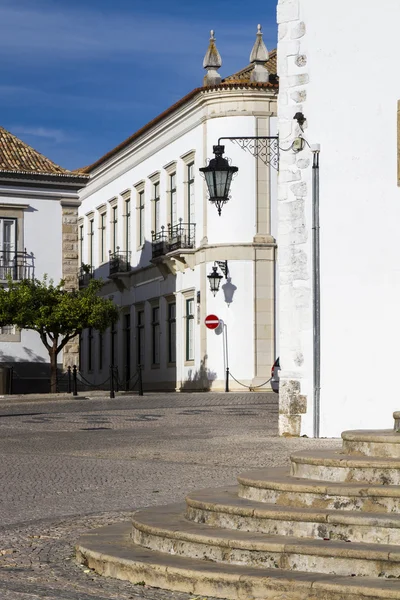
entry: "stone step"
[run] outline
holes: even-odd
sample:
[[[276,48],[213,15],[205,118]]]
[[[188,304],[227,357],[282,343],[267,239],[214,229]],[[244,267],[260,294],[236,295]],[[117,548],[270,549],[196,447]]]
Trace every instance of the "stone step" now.
[[[400,544],[400,514],[384,514],[308,508],[290,507],[251,501],[238,496],[238,486],[217,489],[213,488],[192,492],[186,498],[186,518],[192,521],[226,529],[259,532],[271,535],[302,537],[370,543]]]
[[[365,482],[369,484],[400,485],[400,459],[383,458],[366,456],[353,456],[333,450],[298,451],[290,457],[291,463],[291,475],[298,477],[325,481],[348,482]]]
[[[396,577],[400,574],[400,550],[398,546],[380,544],[348,543],[341,541],[329,541],[283,536],[270,536],[262,533],[223,529],[189,521],[183,516],[184,507],[182,503],[167,506],[155,507],[138,511],[133,518],[132,538],[134,543],[154,551],[209,561],[261,568],[271,568],[322,573],[332,573],[343,576]]]
[[[362,455],[375,457],[392,458],[400,458],[400,433],[397,433],[393,430],[356,430],[354,431],[345,431],[342,433],[343,445],[343,453],[351,455]]]
[[[131,543],[130,535],[132,528],[131,523],[120,523],[96,530],[83,536],[78,542],[76,548],[78,561],[102,575],[172,591],[235,600],[321,600],[400,600],[400,581],[396,579],[346,577],[327,574],[296,572],[280,569],[262,569],[198,560],[151,551]]]
[[[268,468],[249,471],[238,476],[239,488],[238,493],[240,497],[259,502],[276,503],[282,506],[304,507],[346,511],[358,511],[372,513],[387,513],[400,512],[400,486],[386,486],[381,484],[367,485],[365,483],[327,482],[290,476],[288,468]]]

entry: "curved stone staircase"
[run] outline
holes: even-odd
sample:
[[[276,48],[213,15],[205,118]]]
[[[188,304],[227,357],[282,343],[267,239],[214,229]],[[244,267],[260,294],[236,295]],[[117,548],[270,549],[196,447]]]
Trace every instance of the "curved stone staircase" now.
[[[77,559],[101,574],[161,588],[236,600],[268,599],[311,600],[400,599],[400,452],[400,413],[394,413],[395,430],[371,431],[347,431],[342,434],[343,446],[340,451],[304,451],[291,455],[291,469],[272,468],[248,472],[238,477],[238,486],[196,491],[187,496],[186,503],[139,510],[132,522],[114,525],[86,534],[77,543]]]

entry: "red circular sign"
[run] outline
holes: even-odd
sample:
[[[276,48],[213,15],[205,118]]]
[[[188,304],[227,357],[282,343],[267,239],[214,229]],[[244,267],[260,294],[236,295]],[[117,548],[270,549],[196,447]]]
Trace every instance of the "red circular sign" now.
[[[219,318],[215,315],[211,314],[212,315],[208,315],[205,319],[205,324],[207,328],[212,329],[212,330],[217,328],[218,327],[220,322]]]

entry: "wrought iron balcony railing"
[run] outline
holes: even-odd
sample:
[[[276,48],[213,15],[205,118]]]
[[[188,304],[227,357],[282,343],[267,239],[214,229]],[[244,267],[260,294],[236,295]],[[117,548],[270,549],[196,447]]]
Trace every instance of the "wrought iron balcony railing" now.
[[[14,281],[19,281],[25,279],[32,279],[34,276],[34,258],[33,253],[29,254],[25,250],[20,252],[0,251],[0,280],[6,281],[10,278]]]
[[[110,251],[109,258],[109,276],[114,275],[118,273],[123,273],[131,271],[131,265],[130,261],[131,251],[121,251],[118,246],[115,252]]]
[[[181,249],[195,249],[195,223],[183,223],[181,218],[178,224],[174,225],[169,224],[167,228],[161,227],[161,232],[152,232],[152,258],[160,257],[170,252]]]
[[[78,275],[79,289],[81,289],[87,286],[92,278],[93,278],[93,265],[84,264],[79,268]]]

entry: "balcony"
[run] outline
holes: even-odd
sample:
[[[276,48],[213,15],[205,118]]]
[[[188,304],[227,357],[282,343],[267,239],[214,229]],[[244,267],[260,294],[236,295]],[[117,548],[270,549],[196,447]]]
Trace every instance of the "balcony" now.
[[[109,255],[109,276],[115,275],[123,273],[128,273],[131,269],[130,257],[131,253],[130,251],[121,251],[117,246],[117,250]]]
[[[191,223],[183,223],[181,218],[178,224],[172,226],[168,224],[168,228],[162,227],[160,232],[152,232],[152,259],[159,258],[173,252],[195,248],[195,224]]]
[[[33,253],[29,254],[25,251],[17,252],[4,251],[0,252],[0,280],[6,281],[10,278],[14,281],[19,281],[25,279],[32,279],[34,276],[34,258]]]
[[[88,264],[82,264],[78,272],[78,277],[79,289],[86,288],[93,276],[93,266]]]

